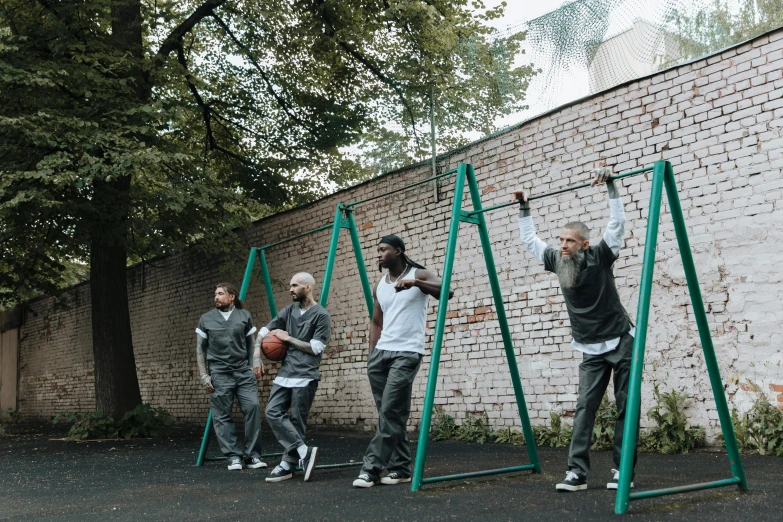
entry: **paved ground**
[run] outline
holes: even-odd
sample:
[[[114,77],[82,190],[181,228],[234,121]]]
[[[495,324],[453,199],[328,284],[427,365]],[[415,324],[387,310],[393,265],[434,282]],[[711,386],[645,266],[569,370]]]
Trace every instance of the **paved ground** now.
[[[73,444],[51,440],[49,434],[0,438],[0,520],[201,520],[368,520],[422,521],[429,520],[605,520],[613,516],[614,494],[604,489],[612,466],[610,452],[595,452],[589,491],[576,493],[555,493],[554,484],[563,477],[566,450],[540,448],[543,474],[522,473],[428,485],[421,492],[411,493],[408,486],[380,486],[365,490],[350,488],[358,468],[318,471],[311,483],[303,483],[300,477],[276,484],[264,483],[265,470],[227,471],[223,463],[211,462],[200,468],[194,466],[199,440],[197,434],[160,439]],[[751,492],[741,493],[732,487],[632,502],[627,518],[637,520],[781,520],[783,505],[782,459],[749,455],[744,461]],[[729,478],[730,473],[725,453],[703,452],[673,456],[641,454],[637,471],[637,489],[650,489]],[[441,442],[431,444],[425,477],[495,468],[527,463],[525,449],[506,445]],[[359,458],[368,441],[367,435],[316,433],[312,439],[323,450],[319,464],[342,462]]]

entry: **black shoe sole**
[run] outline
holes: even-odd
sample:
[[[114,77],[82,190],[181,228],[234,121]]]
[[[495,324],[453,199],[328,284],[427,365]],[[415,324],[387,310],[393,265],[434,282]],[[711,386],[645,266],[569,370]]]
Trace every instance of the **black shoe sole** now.
[[[303,481],[305,482],[310,481],[311,477],[316,465],[319,452],[318,453],[318,448],[313,446],[311,449],[311,454],[310,459],[306,468],[304,477]]]

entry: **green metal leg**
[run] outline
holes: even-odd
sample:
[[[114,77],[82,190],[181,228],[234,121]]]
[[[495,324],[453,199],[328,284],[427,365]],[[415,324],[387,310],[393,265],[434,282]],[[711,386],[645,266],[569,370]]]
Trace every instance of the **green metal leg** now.
[[[478,213],[478,228],[484,256],[487,268],[499,325],[500,327],[510,374],[513,385],[529,458],[534,467],[534,472],[541,473],[540,464],[532,428],[529,417],[509,327],[502,295],[496,269],[484,213]],[[468,165],[468,180],[471,197],[474,210],[481,210],[482,206],[480,194],[473,167]]]
[[[361,247],[361,244],[354,218],[352,209],[345,209],[344,212],[348,220],[353,249],[357,264],[357,266],[370,319],[372,319],[374,305],[373,294],[366,269]]]
[[[411,491],[417,491],[421,488],[424,465],[426,458],[433,405],[437,384],[437,378],[448,305],[448,298],[458,235],[463,191],[468,165],[460,164],[457,173],[451,219],[446,251],[438,313],[433,341],[427,386],[423,408],[415,463],[411,487]]]
[[[265,288],[268,304],[270,311],[271,317],[275,317],[277,315],[277,311],[273,288],[269,271],[265,255],[265,250],[262,248],[258,250],[259,263],[261,267],[263,280]]]
[[[213,422],[211,409],[210,409],[206,423],[201,445],[197,459],[196,466],[202,466],[204,462],[206,454],[207,449],[211,435],[212,426]]]
[[[646,242],[644,252],[639,294],[636,331],[634,342],[621,455],[620,474],[615,505],[615,514],[623,514],[627,512],[629,501],[631,479],[633,471],[633,458],[637,443],[637,434],[641,402],[641,386],[644,363],[644,354],[648,324],[653,275],[664,177],[666,162],[658,161],[654,166],[647,226]]]
[[[739,480],[738,486],[742,490],[747,490],[747,484],[726,399],[703,302],[680,201],[678,196],[675,177],[671,165],[667,164],[665,179],[666,190],[683,265],[706,363],[719,418],[733,476]]]
[[[326,265],[324,275],[324,280],[321,288],[320,305],[326,308],[328,302],[328,298],[333,271],[338,245],[342,219],[342,206],[339,202],[336,207],[334,223],[333,222],[332,232]]]

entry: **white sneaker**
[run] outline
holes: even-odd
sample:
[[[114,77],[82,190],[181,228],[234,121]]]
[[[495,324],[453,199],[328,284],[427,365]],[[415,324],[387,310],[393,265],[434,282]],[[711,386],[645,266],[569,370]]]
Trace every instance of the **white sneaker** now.
[[[380,479],[381,484],[392,485],[403,483],[407,483],[411,482],[411,476],[406,476],[399,472],[391,472],[386,476]]]
[[[367,473],[363,473],[358,476],[358,478],[353,481],[353,487],[364,488],[368,488],[372,487],[376,484]]]
[[[581,477],[574,472],[568,470],[566,477],[564,481],[556,485],[556,491],[562,491],[573,492],[587,489],[586,479]]]
[[[614,490],[618,489],[619,474],[619,470],[615,469],[612,469],[613,477],[607,484],[607,490]],[[633,480],[630,485],[631,488],[634,488]]]
[[[249,469],[253,469],[266,468],[267,464],[256,457],[253,457],[247,461],[246,467]]]
[[[242,460],[238,457],[230,457],[228,461],[228,470],[241,470],[243,469]]]

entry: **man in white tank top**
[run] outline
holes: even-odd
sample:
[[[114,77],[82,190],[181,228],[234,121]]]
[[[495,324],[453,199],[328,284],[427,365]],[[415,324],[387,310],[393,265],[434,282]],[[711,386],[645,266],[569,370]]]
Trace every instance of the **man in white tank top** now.
[[[411,454],[406,428],[410,412],[412,387],[423,356],[428,296],[440,297],[441,279],[407,257],[403,241],[396,234],[382,237],[378,246],[379,270],[388,269],[374,290],[374,308],[370,331],[370,351],[368,359],[367,372],[378,413],[377,430],[364,455],[362,470],[352,486],[366,488],[378,484],[397,484],[411,481]],[[380,474],[385,468],[389,474],[380,479]]]

